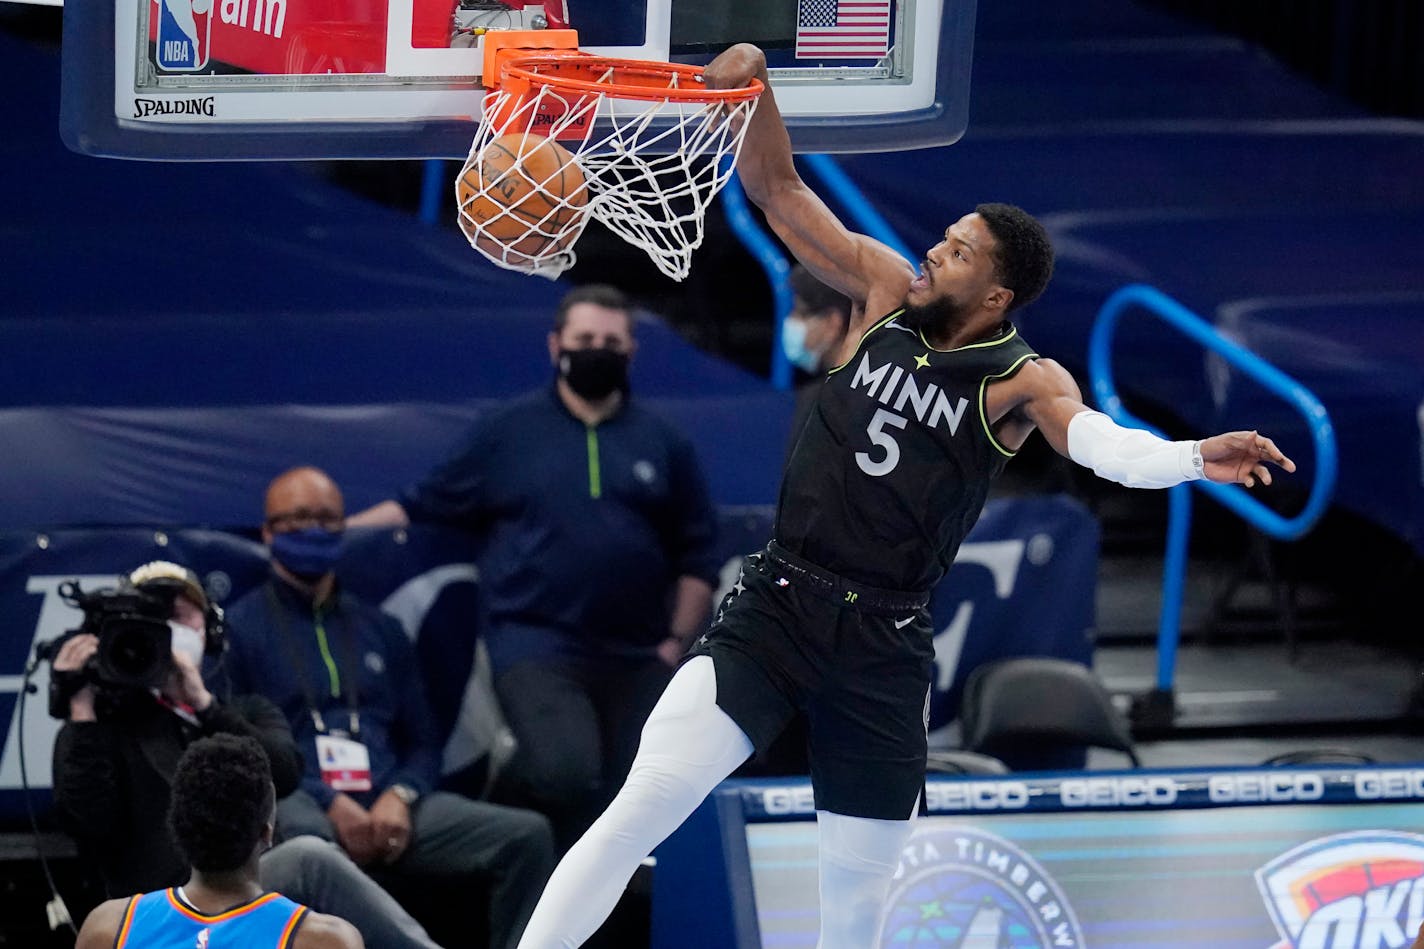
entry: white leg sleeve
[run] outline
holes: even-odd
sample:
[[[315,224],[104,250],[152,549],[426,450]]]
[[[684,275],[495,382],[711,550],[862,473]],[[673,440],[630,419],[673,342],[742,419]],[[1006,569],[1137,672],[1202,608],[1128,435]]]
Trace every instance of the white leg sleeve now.
[[[640,862],[693,812],[705,797],[753,753],[753,744],[741,730],[716,704],[716,681],[712,657],[700,656],[683,663],[644,725],[639,749],[625,784],[605,812],[563,858],[550,879],[520,941],[518,949],[573,949],[587,940],[610,915]]]
[[[885,900],[903,849],[913,828],[913,820],[898,821],[851,817],[818,810],[820,895],[820,936],[817,949],[866,949],[877,944],[879,924]]]
[[[1067,444],[1071,460],[1091,469],[1099,476],[1130,487],[1145,488],[1165,488],[1203,477],[1203,468],[1199,441],[1166,441],[1144,430],[1121,427],[1100,411],[1079,412],[1070,420],[1067,431]]]

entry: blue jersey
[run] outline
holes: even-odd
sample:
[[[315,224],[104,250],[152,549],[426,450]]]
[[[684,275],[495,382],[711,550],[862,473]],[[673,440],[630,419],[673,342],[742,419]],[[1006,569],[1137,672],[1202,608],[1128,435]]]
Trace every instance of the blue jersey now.
[[[212,916],[204,915],[180,899],[175,887],[132,897],[126,908],[114,949],[274,949],[289,949],[308,908],[276,893],[267,893],[249,902]]]

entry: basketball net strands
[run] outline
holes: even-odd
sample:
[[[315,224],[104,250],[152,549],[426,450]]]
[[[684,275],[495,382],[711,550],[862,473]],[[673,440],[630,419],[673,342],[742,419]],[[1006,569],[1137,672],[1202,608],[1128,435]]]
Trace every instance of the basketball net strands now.
[[[689,273],[692,253],[704,240],[704,213],[732,172],[749,121],[763,87],[759,81],[744,89],[716,90],[705,88],[701,67],[600,56],[578,51],[576,30],[492,31],[484,34],[486,97],[482,117],[456,184],[459,223],[471,246],[500,267],[554,279],[577,260],[573,245],[592,218],[629,243],[644,250],[663,274],[680,281]]]

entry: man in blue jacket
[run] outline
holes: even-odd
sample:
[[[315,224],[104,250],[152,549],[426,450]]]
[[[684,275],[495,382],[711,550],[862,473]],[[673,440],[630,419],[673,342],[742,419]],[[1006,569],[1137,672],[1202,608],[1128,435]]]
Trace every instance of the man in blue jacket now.
[[[514,946],[553,865],[554,847],[548,820],[535,812],[487,803],[436,790],[441,749],[412,646],[394,618],[341,590],[334,569],[345,525],[342,492],[322,470],[302,466],[275,478],[266,495],[263,538],[272,551],[272,577],[232,605],[228,615],[232,637],[230,672],[235,689],[265,695],[283,710],[307,762],[300,788],[278,803],[278,831],[283,837],[305,833],[336,840],[358,865],[390,875],[478,875],[491,880],[490,948]]]
[[[402,526],[411,521],[441,523],[469,530],[484,539],[480,565],[485,621],[482,630],[499,704],[520,747],[502,779],[503,799],[540,810],[552,819],[561,849],[574,841],[613,796],[633,761],[643,723],[690,642],[704,627],[719,566],[714,548],[716,517],[693,447],[682,433],[631,397],[627,372],[636,347],[631,302],[610,285],[580,285],[562,298],[547,343],[553,383],[483,415],[448,459],[400,495],[352,516],[350,526]]]

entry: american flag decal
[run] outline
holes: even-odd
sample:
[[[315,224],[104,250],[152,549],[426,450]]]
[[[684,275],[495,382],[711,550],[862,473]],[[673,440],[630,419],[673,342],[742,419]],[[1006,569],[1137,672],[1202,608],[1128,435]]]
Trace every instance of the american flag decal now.
[[[880,59],[887,54],[889,47],[891,0],[798,0],[798,11],[795,56],[799,59]]]

